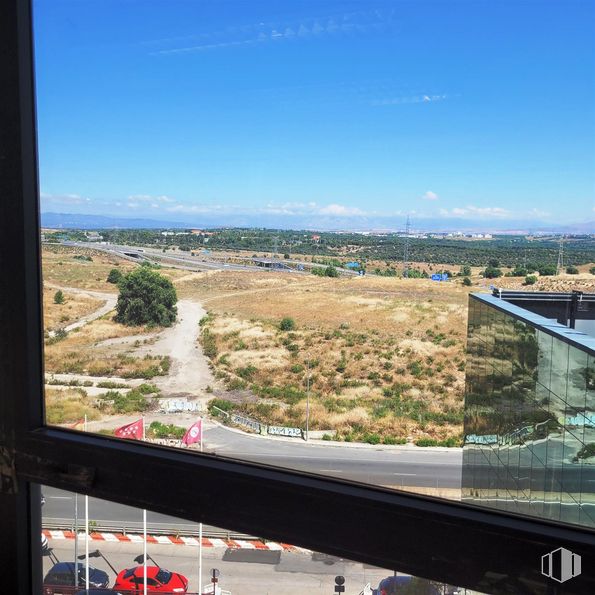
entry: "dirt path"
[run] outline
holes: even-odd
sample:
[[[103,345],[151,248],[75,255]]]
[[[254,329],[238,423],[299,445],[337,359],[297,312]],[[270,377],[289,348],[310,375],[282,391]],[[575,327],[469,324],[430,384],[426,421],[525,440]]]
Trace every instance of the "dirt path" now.
[[[171,359],[171,367],[168,375],[164,377],[155,377],[152,382],[157,385],[165,396],[179,396],[198,397],[206,403],[210,397],[205,388],[215,382],[207,360],[198,343],[199,329],[199,321],[207,313],[200,303],[188,300],[180,300],[177,305],[178,309],[178,319],[175,325],[161,332],[152,345],[141,346],[135,353],[140,356],[147,354],[154,355],[168,355]]]

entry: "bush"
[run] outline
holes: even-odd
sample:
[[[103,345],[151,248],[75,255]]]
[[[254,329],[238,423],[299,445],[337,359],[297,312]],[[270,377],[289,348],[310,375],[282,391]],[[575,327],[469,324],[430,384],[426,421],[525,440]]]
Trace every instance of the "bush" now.
[[[566,272],[568,274],[578,274],[579,272],[578,268],[577,267],[573,265],[569,265],[568,267],[567,265]]]
[[[398,438],[390,436],[385,436],[383,439],[383,444],[388,445],[395,445],[406,444],[406,441],[407,442],[405,438]]]
[[[489,266],[485,269],[484,273],[484,277],[489,279],[493,278],[497,278],[502,276],[502,271],[498,268],[492,266]]]
[[[422,438],[418,439],[414,442],[416,446],[423,447],[429,447],[438,446],[438,441],[434,439],[428,438]]]
[[[290,331],[295,330],[296,326],[295,322],[292,318],[288,317],[284,317],[281,321],[279,325],[279,329],[282,331]]]
[[[471,279],[467,276],[465,276],[463,280],[463,285],[466,286],[471,286],[472,284]]]
[[[538,271],[541,276],[552,276],[556,275],[557,271],[557,267],[554,265],[542,265],[538,267]]]
[[[589,272],[593,275],[595,275],[595,265],[593,268],[592,266],[589,270]]]
[[[171,424],[163,424],[158,421],[154,421],[149,425],[148,432],[150,436],[157,438],[165,438],[180,439],[184,436],[186,429],[182,427]]]
[[[54,303],[60,305],[64,303],[65,299],[63,292],[59,289],[54,295]]]
[[[113,268],[109,273],[107,278],[106,281],[113,284],[117,284],[122,280],[123,276],[120,270],[115,268]]]
[[[119,284],[120,291],[116,307],[117,313],[114,319],[120,323],[133,326],[147,325],[171,326],[177,317],[177,309],[175,305],[177,301],[176,291],[171,281],[147,267],[141,266],[122,278]]]
[[[524,285],[534,285],[537,281],[537,277],[534,275],[527,275],[525,278]]]
[[[233,402],[223,399],[217,398],[213,398],[215,399],[210,400],[207,405],[209,412],[214,413],[213,408],[217,407],[216,408],[229,413],[235,408],[235,404]]]
[[[380,436],[379,435],[375,433],[370,433],[372,434],[367,434],[364,438],[364,442],[374,445],[380,444],[381,440]]]

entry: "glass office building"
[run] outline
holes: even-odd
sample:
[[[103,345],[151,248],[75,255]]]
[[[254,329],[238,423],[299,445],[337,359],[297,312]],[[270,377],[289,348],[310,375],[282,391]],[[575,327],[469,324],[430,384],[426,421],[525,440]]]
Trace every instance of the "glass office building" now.
[[[465,409],[465,439],[463,457],[463,501],[480,505],[587,526],[595,527],[595,331],[595,294],[551,294],[496,291],[492,294],[470,294],[469,308]]]

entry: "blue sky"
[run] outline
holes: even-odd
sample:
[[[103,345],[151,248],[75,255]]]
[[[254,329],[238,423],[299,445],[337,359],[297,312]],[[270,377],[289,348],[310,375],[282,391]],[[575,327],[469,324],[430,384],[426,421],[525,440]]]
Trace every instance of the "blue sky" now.
[[[595,220],[595,3],[588,1],[427,1],[324,0],[242,1],[220,0],[34,0],[41,200],[43,211],[102,214],[224,224],[242,215],[248,223],[283,221],[285,226],[315,226],[328,220],[377,224],[402,221],[408,212],[417,221],[440,219],[481,221],[498,226]]]

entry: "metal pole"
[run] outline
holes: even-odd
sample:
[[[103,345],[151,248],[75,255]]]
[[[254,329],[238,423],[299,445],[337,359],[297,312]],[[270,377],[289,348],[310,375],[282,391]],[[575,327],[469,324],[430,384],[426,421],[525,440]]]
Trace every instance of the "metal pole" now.
[[[198,571],[199,577],[199,595],[203,594],[202,593],[202,548],[203,528],[203,524],[201,521],[199,524],[199,567]],[[203,432],[204,430],[202,420],[201,423],[200,451],[202,454],[203,450]]]
[[[78,588],[79,584],[78,575],[78,495],[79,494],[75,493],[74,506],[74,526],[75,540],[74,547],[75,569],[75,584]]]
[[[89,589],[89,502],[88,495],[85,495],[85,589]],[[84,431],[87,432],[87,415],[85,415],[84,420]]]
[[[306,441],[309,441],[309,424],[310,402],[310,358],[308,355],[307,366],[307,394],[306,417]]]
[[[144,569],[143,584],[144,588],[143,591],[144,595],[147,595],[147,520],[146,509],[143,509],[143,571]],[[145,420],[143,415],[142,418],[142,439],[144,442],[146,437],[145,430]]]

